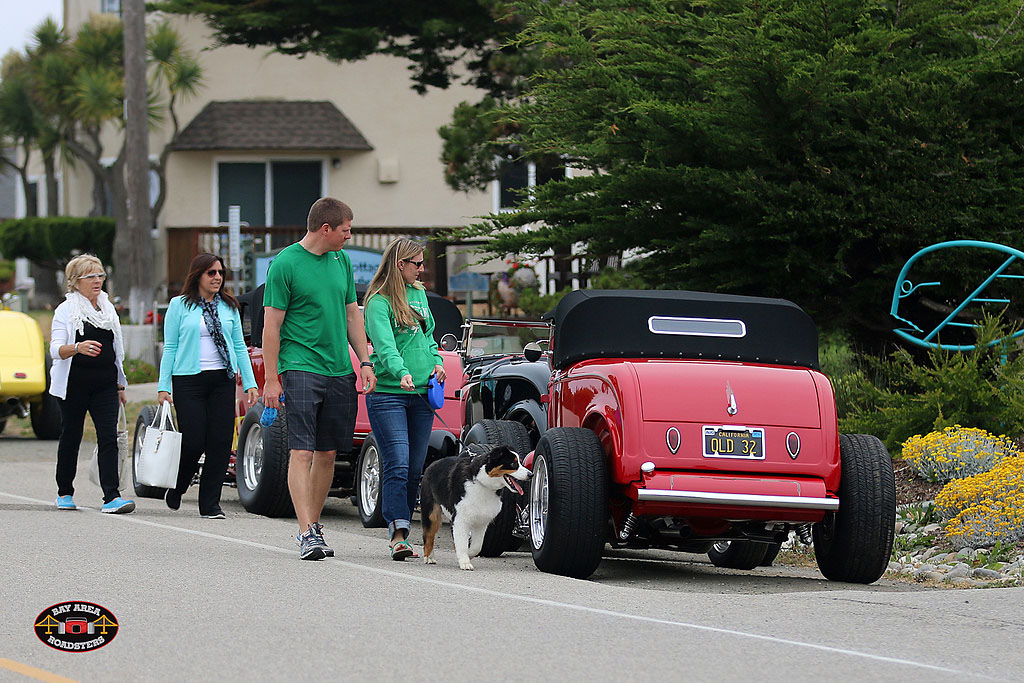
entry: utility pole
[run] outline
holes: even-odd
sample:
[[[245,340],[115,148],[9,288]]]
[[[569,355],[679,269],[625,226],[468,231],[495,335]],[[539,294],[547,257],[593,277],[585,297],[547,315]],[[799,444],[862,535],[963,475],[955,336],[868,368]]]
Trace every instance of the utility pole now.
[[[129,283],[129,306],[131,323],[141,325],[146,310],[154,302],[154,254],[149,189],[148,104],[146,74],[146,47],[145,0],[122,0],[124,39],[126,145],[127,231],[128,244],[123,244],[129,262],[117,264]]]

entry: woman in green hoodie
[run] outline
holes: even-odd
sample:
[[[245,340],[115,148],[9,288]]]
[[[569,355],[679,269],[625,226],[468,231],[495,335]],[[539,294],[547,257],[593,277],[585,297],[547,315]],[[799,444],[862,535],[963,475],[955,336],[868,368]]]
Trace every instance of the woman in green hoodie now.
[[[382,472],[382,513],[390,532],[392,560],[400,560],[417,556],[408,540],[412,511],[415,506],[434,416],[424,396],[430,377],[436,375],[439,382],[446,379],[442,360],[433,337],[434,324],[423,285],[417,281],[423,266],[423,247],[412,239],[400,238],[387,245],[381,263],[366,292],[364,314],[367,335],[374,349],[370,357],[377,379],[376,390],[365,395],[371,427],[380,453]]]

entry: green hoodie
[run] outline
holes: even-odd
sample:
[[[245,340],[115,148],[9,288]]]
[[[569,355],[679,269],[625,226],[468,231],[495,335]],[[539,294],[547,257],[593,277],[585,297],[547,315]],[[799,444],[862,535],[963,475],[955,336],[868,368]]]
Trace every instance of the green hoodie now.
[[[403,375],[411,375],[418,392],[423,393],[435,366],[444,364],[433,336],[434,322],[429,309],[425,290],[407,284],[406,294],[410,307],[424,318],[424,326],[416,325],[411,328],[397,326],[389,299],[382,294],[374,294],[366,304],[364,311],[366,331],[373,348],[370,359],[373,363],[377,381],[376,391],[387,393],[409,393],[399,387]]]

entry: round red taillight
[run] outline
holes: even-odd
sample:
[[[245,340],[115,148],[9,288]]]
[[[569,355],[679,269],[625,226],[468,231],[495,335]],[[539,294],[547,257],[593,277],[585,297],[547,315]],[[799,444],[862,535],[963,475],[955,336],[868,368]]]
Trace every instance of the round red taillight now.
[[[799,435],[794,432],[790,432],[787,436],[786,441],[786,447],[788,453],[792,459],[796,459],[799,454],[801,443]]]

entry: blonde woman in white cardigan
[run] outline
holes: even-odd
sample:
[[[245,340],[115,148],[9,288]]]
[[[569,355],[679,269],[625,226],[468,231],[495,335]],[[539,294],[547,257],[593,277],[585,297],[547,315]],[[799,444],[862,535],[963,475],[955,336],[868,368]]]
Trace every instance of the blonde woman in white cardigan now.
[[[126,403],[123,340],[117,313],[102,287],[106,277],[102,262],[93,255],[80,255],[71,260],[65,268],[67,292],[64,302],[56,308],[51,326],[50,354],[52,358],[50,393],[61,399],[62,429],[57,452],[56,478],[58,490],[57,507],[62,510],[73,510],[77,508],[73,498],[75,478],[86,412],[91,415],[97,433],[99,477],[103,494],[102,513],[128,513],[134,510],[135,502],[119,497],[117,426],[119,406]]]

